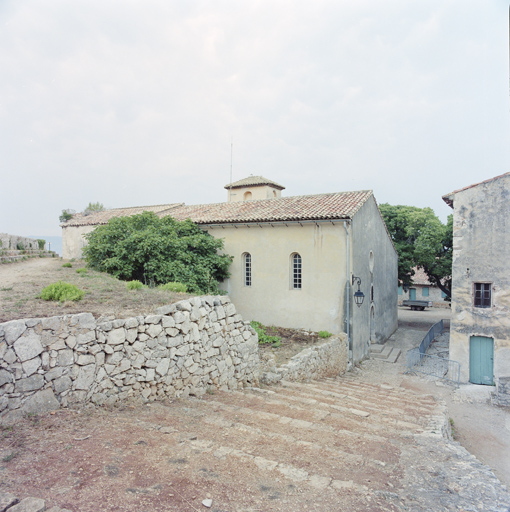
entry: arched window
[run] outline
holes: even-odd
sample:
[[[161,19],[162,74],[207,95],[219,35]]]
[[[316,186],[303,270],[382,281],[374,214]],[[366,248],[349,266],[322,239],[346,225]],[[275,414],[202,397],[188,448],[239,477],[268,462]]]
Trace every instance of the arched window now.
[[[249,253],[244,253],[243,256],[243,270],[244,282],[244,286],[248,286],[248,287],[252,285],[252,273],[251,254]]]
[[[291,289],[302,289],[302,261],[301,256],[297,253],[293,253],[291,256]]]
[[[252,198],[252,193],[249,191],[247,191],[245,192],[243,197],[245,201],[251,200]]]

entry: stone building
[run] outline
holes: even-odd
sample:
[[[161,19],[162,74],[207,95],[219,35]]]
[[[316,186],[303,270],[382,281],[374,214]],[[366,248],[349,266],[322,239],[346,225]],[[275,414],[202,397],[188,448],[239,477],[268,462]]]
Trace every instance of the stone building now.
[[[63,225],[64,258],[80,257],[81,248],[85,242],[82,235],[115,216],[130,215],[146,210],[153,210],[160,216],[170,215],[178,220],[190,219],[213,236],[224,240],[224,251],[234,257],[230,277],[220,286],[227,292],[244,319],[260,321],[264,324],[348,334],[352,360],[359,361],[368,355],[370,342],[382,343],[397,329],[397,254],[386,229],[372,191],[364,191],[285,197],[281,197],[282,186],[264,178],[253,176],[225,186],[230,202],[200,205],[173,204],[150,207],[109,210],[87,216],[77,215]],[[359,308],[354,302],[354,294],[359,289],[364,295],[364,302]]]
[[[422,268],[414,268],[415,275],[412,278],[412,283],[409,288],[401,286],[398,287],[398,302],[400,306],[404,300],[423,300],[432,301],[434,307],[443,307],[447,308],[450,306],[450,302],[445,301],[446,295],[438,286],[431,284],[427,275]]]
[[[500,402],[510,405],[510,230],[508,223],[510,218],[510,172],[464,188],[443,196],[444,201],[454,209],[453,239],[452,310],[450,345],[450,358],[461,363],[461,381],[487,385],[495,385]]]

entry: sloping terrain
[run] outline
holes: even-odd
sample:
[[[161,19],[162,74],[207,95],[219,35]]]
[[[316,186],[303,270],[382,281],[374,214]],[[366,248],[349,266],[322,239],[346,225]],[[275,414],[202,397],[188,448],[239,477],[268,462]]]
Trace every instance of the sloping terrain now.
[[[122,406],[111,410],[90,407],[79,411],[61,410],[52,415],[25,419],[11,428],[4,427],[0,446],[1,470],[1,491],[46,499],[47,505],[56,505],[75,511],[187,511],[206,510],[201,501],[211,498],[213,511],[385,511],[508,510],[510,498],[491,471],[462,448],[444,437],[445,422],[444,407],[431,397],[400,388],[364,382],[359,376],[348,375],[304,384],[288,383],[268,389],[251,389],[234,393],[214,392],[203,397]]]

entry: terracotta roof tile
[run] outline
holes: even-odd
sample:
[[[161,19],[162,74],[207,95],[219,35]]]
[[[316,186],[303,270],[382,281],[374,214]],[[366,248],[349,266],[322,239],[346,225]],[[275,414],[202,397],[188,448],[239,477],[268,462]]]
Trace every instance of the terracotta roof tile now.
[[[189,219],[198,224],[247,223],[262,222],[294,221],[336,219],[350,219],[372,195],[372,191],[351,192],[311,195],[239,202],[198,205],[182,205],[171,212],[172,216],[179,220]]]
[[[224,189],[239,188],[249,186],[258,186],[269,185],[280,190],[286,189],[285,187],[275,182],[261,176],[250,176],[230,184],[225,185]]]
[[[299,196],[239,202],[194,205],[174,204],[111,209],[86,216],[82,214],[77,214],[69,221],[61,225],[64,227],[106,224],[111,218],[134,215],[147,211],[152,211],[161,217],[170,215],[178,220],[190,219],[197,224],[216,224],[270,222],[339,219],[350,219],[372,195],[372,191],[359,191],[338,193]]]
[[[151,211],[158,214],[169,215],[173,209],[182,205],[178,203],[173,204],[120,208],[110,209],[88,215],[81,213],[75,214],[72,219],[60,225],[63,227],[95,225],[107,224],[110,219],[117,217],[124,217],[139,214],[145,211]]]

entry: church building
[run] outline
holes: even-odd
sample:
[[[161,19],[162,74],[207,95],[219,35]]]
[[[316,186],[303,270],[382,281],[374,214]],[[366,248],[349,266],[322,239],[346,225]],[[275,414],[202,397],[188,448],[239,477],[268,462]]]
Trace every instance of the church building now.
[[[83,235],[116,216],[134,215],[143,211],[153,211],[159,216],[170,215],[178,220],[190,219],[213,236],[224,240],[224,252],[234,257],[230,270],[231,276],[220,285],[228,294],[245,320],[256,320],[268,325],[348,334],[351,359],[354,363],[368,357],[370,343],[384,343],[397,328],[397,254],[380,213],[372,191],[343,192],[289,197],[282,197],[283,186],[261,176],[251,176],[225,186],[228,195],[225,203],[194,205],[176,204],[108,210],[89,215],[78,214],[62,225],[63,233],[64,258],[79,258],[85,241]]]

